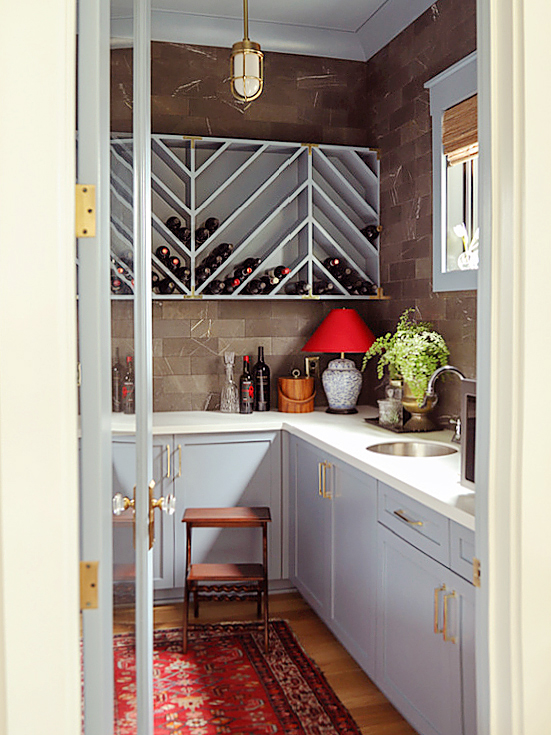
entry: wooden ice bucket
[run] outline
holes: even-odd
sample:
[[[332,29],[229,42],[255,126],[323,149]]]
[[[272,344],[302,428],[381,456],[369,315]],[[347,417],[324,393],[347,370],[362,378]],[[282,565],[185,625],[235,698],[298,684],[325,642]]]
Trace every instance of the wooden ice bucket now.
[[[280,412],[297,413],[305,413],[314,411],[314,400],[315,394],[313,377],[278,377],[278,408]]]

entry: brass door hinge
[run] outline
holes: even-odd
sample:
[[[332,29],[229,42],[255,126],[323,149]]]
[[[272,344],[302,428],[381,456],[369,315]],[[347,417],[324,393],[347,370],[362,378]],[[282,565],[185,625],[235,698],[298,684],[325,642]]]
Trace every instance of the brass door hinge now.
[[[75,218],[76,238],[92,237],[96,237],[96,188],[94,185],[80,184],[75,184]]]
[[[479,559],[473,557],[473,585],[476,587],[481,587],[481,564]]]
[[[98,570],[99,562],[95,561],[80,561],[80,610],[97,609],[98,605]]]

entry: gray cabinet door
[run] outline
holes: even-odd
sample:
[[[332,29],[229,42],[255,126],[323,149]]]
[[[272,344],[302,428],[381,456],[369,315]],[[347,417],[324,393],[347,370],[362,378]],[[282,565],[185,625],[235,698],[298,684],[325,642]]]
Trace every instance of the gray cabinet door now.
[[[323,468],[319,465],[328,459],[327,455],[301,440],[290,439],[290,522],[289,526],[290,540],[290,559],[291,579],[309,603],[323,619],[330,620],[330,580],[332,544],[331,543],[331,500],[322,496],[322,478]],[[331,492],[330,483],[326,486],[326,491]]]
[[[379,524],[379,554],[380,570],[378,612],[377,684],[395,706],[421,735],[462,735],[461,631],[460,610],[465,581]],[[456,597],[448,600],[449,613],[448,628],[456,638],[456,643],[445,642],[442,633],[434,632],[435,620],[439,631],[443,626],[444,595],[456,590]]]
[[[281,579],[281,458],[279,432],[261,432],[247,434],[177,435],[174,439],[174,461],[177,477],[175,483],[176,498],[175,529],[175,587],[182,587],[185,569],[185,528],[181,521],[186,507],[268,506],[271,510],[272,521],[268,528],[269,560],[269,579]],[[208,529],[193,530],[192,561],[196,563],[243,562],[259,562],[262,558],[262,535],[257,528],[243,529]]]
[[[153,558],[154,589],[166,589],[174,587],[174,517],[155,510],[155,540]],[[133,510],[129,509],[120,516],[113,518],[113,553],[115,594],[127,581],[133,588],[135,571],[134,564],[135,553],[133,542]],[[130,498],[134,498],[136,455],[135,436],[122,436],[113,438],[112,451],[113,473],[113,494],[120,493]],[[153,471],[156,484],[154,497],[165,496],[173,491],[173,467],[169,465],[168,458],[172,451],[172,436],[158,436],[153,438]]]
[[[373,678],[375,671],[377,556],[377,485],[374,479],[338,461],[332,469],[334,489],[332,503],[333,519],[332,580],[332,627],[334,631],[365,671]]]

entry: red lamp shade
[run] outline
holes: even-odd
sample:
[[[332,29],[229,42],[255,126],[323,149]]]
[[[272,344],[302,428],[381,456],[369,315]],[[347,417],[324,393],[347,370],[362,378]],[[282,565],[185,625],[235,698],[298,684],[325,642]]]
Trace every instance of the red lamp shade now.
[[[354,309],[343,308],[341,309],[333,309],[324,320],[302,349],[307,352],[342,353],[362,353],[367,351],[376,339],[374,335]]]

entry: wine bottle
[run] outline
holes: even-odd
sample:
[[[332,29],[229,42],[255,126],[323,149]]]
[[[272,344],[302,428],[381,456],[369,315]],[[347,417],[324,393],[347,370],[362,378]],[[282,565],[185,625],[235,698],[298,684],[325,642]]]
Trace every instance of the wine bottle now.
[[[241,283],[240,279],[232,277],[224,279],[224,294],[232,294],[234,291]]]
[[[328,282],[323,280],[317,280],[319,281],[314,281],[313,286],[313,293],[317,295],[325,294],[327,291]]]
[[[251,373],[250,371],[249,356],[243,356],[243,371],[240,377],[239,385],[240,393],[240,413],[245,414],[250,414],[253,412],[254,400],[254,387]]]
[[[268,366],[264,361],[264,350],[263,346],[259,346],[258,351],[258,358],[257,362],[253,368],[254,394],[254,411],[270,411],[270,370]]]
[[[245,293],[252,295],[257,295],[265,292],[266,288],[266,284],[259,279],[253,279],[247,283],[244,289],[243,289]]]
[[[309,290],[308,285],[306,281],[301,280],[296,282],[291,282],[285,285],[285,292],[289,295],[302,295],[307,294]]]
[[[181,266],[176,270],[174,274],[178,279],[184,283],[189,282],[191,275],[191,271],[189,267],[185,266]]]
[[[324,267],[331,272],[338,266],[340,265],[340,259],[338,258],[326,258],[323,262]]]
[[[361,233],[365,236],[368,241],[374,244],[379,236],[379,227],[375,225],[368,225],[362,229],[361,228]]]
[[[210,282],[206,288],[207,293],[215,295],[222,293],[224,290],[224,282],[220,280],[215,279]]]
[[[220,224],[219,220],[217,218],[213,217],[209,217],[205,222],[205,228],[210,232],[208,233],[213,234],[218,228]]]
[[[170,256],[170,251],[168,247],[166,246],[160,246],[156,249],[155,253],[158,258],[163,262],[166,262]]]
[[[188,227],[183,226],[174,231],[174,233],[179,240],[185,243],[189,242],[191,238],[191,232]]]
[[[182,224],[179,218],[175,216],[171,216],[166,220],[165,224],[168,229],[174,233],[179,230]]]
[[[116,348],[116,358],[112,368],[112,408],[113,412],[122,412],[122,392],[123,368],[120,363],[119,348]]]
[[[280,265],[273,269],[268,271],[267,274],[269,276],[274,277],[280,280],[290,273],[290,268]]]
[[[195,243],[200,244],[204,243],[209,237],[210,233],[208,229],[204,227],[200,227],[195,230]]]
[[[172,294],[176,289],[176,285],[173,280],[172,281],[168,276],[159,282],[157,286],[159,294]]]
[[[135,392],[134,373],[132,360],[132,356],[128,355],[126,359],[127,364],[122,386],[122,402],[123,412],[126,414],[133,414],[135,411]]]
[[[272,291],[275,286],[280,282],[280,279],[274,276],[271,276],[266,274],[259,279],[264,285],[264,293],[268,293]]]
[[[195,274],[195,278],[196,284],[202,283],[210,276],[212,272],[210,268],[203,265],[201,265],[196,268]]]
[[[120,294],[124,292],[122,280],[117,275],[113,274],[111,276],[111,292],[114,294]]]
[[[170,270],[174,273],[180,268],[181,262],[179,257],[175,256],[170,256],[170,257],[167,262],[167,265]]]
[[[234,278],[237,278],[242,281],[246,279],[252,272],[252,268],[250,267],[238,266],[234,271]]]
[[[157,272],[153,271],[152,272],[151,276],[152,282],[152,290],[158,293],[158,288],[160,281],[161,283],[161,278]]]
[[[221,243],[213,250],[213,254],[220,255],[225,260],[232,253],[234,248],[233,244],[229,243]]]
[[[261,262],[261,258],[251,258],[253,257],[245,259],[245,260],[242,265],[243,267],[250,268],[251,272],[259,266]]]

